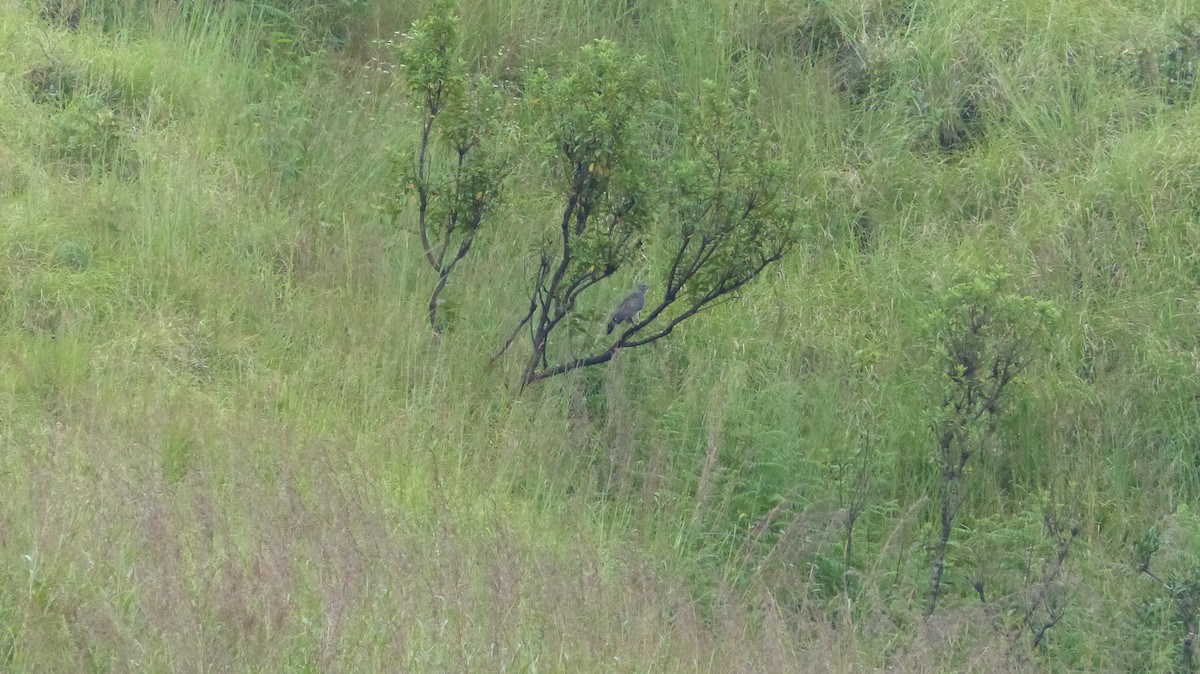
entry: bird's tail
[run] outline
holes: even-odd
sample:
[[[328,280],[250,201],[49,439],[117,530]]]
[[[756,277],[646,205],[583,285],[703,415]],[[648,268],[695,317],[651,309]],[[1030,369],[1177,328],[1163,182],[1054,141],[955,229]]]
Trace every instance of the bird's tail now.
[[[607,328],[606,334],[610,334],[614,331],[615,324],[614,322],[610,321]]]

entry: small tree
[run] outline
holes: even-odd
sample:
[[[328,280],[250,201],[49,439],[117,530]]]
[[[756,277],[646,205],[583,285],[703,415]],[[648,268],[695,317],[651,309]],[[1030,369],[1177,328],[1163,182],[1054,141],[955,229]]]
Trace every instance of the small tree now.
[[[796,205],[787,188],[790,166],[752,113],[753,95],[724,91],[707,82],[697,100],[683,101],[667,111],[682,119],[674,137],[661,144],[669,150],[651,157],[646,126],[650,91],[641,60],[624,58],[610,42],[592,44],[572,71],[556,79],[542,73],[530,89],[540,110],[548,146],[553,149],[564,204],[556,243],[543,249],[533,281],[527,312],[500,351],[501,356],[526,324],[531,331],[532,351],[522,376],[522,385],[611,360],[620,349],[645,345],[669,335],[678,324],[737,292],[770,265],[794,250],[799,240]],[[564,325],[573,325],[580,294],[626,266],[645,239],[655,241],[657,258],[666,261],[660,285],[650,287],[661,296],[657,304],[647,304],[643,317],[591,354],[550,362],[549,344]],[[659,204],[665,205],[667,227],[649,229]]]
[[[1178,638],[1178,671],[1191,672],[1200,671],[1200,643],[1196,643],[1200,630],[1200,517],[1192,507],[1182,502],[1174,512],[1152,527],[1134,545],[1138,571],[1150,579],[1163,590],[1159,596],[1148,592],[1142,600],[1151,615],[1156,614],[1157,621],[1151,621],[1150,625],[1168,624],[1172,629],[1166,638]]]
[[[937,441],[936,462],[940,469],[939,492],[940,528],[935,548],[927,615],[933,615],[939,597],[947,547],[959,509],[963,502],[965,467],[973,455],[989,446],[997,432],[997,423],[1006,413],[1014,398],[1013,385],[1032,362],[1047,334],[1049,322],[1055,311],[1049,302],[1006,292],[1007,275],[1001,268],[977,274],[951,287],[942,297],[938,307],[929,317],[928,324],[935,350],[933,363],[937,369],[936,384],[940,403],[934,408],[932,422]]]
[[[532,352],[522,377],[522,386],[540,378],[539,367],[547,368],[547,350],[551,335],[571,316],[583,292],[617,272],[632,259],[652,218],[653,183],[647,156],[646,109],[652,99],[652,87],[647,66],[641,58],[627,59],[612,42],[601,40],[587,46],[565,74],[553,78],[543,69],[529,82],[529,95],[545,151],[551,159],[552,186],[564,201],[554,241],[543,246],[531,290],[528,309],[496,357],[504,353],[526,324],[531,330]]]
[[[405,68],[408,88],[423,116],[418,149],[402,166],[401,192],[393,203],[393,217],[397,217],[414,194],[416,198],[418,227],[426,261],[438,276],[429,300],[428,316],[433,331],[440,333],[443,328],[438,315],[442,294],[455,267],[467,256],[480,230],[497,205],[508,173],[507,161],[499,157],[493,147],[498,127],[500,97],[485,79],[469,81],[459,50],[458,18],[451,13],[452,2],[438,0],[430,16],[414,23],[407,40],[397,46],[399,59]]]

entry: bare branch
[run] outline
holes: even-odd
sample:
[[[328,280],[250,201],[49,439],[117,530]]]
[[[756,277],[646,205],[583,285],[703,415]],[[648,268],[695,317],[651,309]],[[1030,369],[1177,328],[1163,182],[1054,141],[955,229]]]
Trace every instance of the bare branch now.
[[[434,270],[438,270],[438,263],[435,259],[432,250],[432,245],[429,238],[427,216],[429,205],[429,191],[426,186],[428,161],[428,148],[435,117],[435,113],[427,116],[423,129],[417,164],[418,195],[418,227],[426,260]]]
[[[495,355],[490,359],[490,363],[494,363],[503,356],[515,340],[521,329],[525,325],[532,319],[539,305],[539,288],[548,272],[549,264],[547,258],[543,255],[540,260],[538,274],[533,288],[531,292],[529,308],[526,314],[518,323]]]

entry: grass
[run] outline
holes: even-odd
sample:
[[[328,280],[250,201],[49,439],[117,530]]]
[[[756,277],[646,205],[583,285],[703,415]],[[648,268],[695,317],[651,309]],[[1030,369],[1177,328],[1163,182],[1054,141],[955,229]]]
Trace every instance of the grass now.
[[[0,6],[0,194],[0,671],[865,671],[1183,671],[1189,587],[1199,568],[1186,545],[1199,492],[1196,257],[1199,132],[1185,67],[1187,3],[623,3],[545,2],[461,3],[472,63],[514,77],[602,34],[648,56],[658,76],[687,89],[706,76],[755,83],[762,109],[802,168],[795,181],[811,215],[805,249],[751,287],[744,298],[685,324],[670,340],[516,393],[520,357],[488,363],[521,300],[529,248],[551,210],[536,181],[538,159],[523,156],[515,195],[447,289],[447,335],[434,339],[424,322],[429,278],[415,236],[378,215],[393,148],[412,142],[416,121],[390,76],[371,68],[389,58],[381,46],[424,9],[410,2],[356,7],[344,46],[282,41],[293,27],[215,13],[183,17],[166,5],[139,12],[88,2],[78,30],[46,23],[33,2]],[[969,495],[949,550],[945,595],[931,621],[922,617],[938,508],[923,319],[956,270],[1002,261],[1025,293],[1056,302],[1063,313],[1051,351],[1036,364],[996,444],[972,462]],[[1066,609],[1035,650],[1023,619],[1045,585]],[[1057,517],[1080,530],[1059,577],[1043,585],[1053,551],[1046,523]],[[1154,530],[1168,533],[1143,570],[1137,543]],[[846,560],[847,511],[861,507]]]

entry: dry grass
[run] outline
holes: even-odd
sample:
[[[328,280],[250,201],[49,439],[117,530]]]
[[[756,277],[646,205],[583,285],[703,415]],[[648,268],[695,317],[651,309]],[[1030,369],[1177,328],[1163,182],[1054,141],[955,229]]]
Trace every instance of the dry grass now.
[[[589,517],[570,506],[565,512],[533,511],[469,484],[472,476],[425,452],[407,450],[410,430],[398,422],[371,436],[340,428],[323,434],[269,418],[241,405],[207,399],[202,388],[176,388],[160,380],[168,399],[148,396],[121,410],[109,407],[105,393],[89,383],[57,405],[40,437],[8,438],[9,445],[41,448],[8,456],[4,464],[8,493],[0,517],[6,523],[3,549],[10,560],[28,557],[6,586],[25,588],[12,604],[16,671],[55,668],[192,671],[645,671],[779,672],[863,671],[887,662],[893,671],[923,671],[964,638],[975,651],[954,659],[970,671],[1008,671],[1002,641],[979,652],[978,632],[989,631],[983,617],[946,619],[923,628],[893,658],[857,652],[845,634],[815,612],[801,621],[764,588],[750,594],[725,587],[702,605],[684,580],[634,546],[578,526]],[[891,641],[862,630],[871,645]]]

